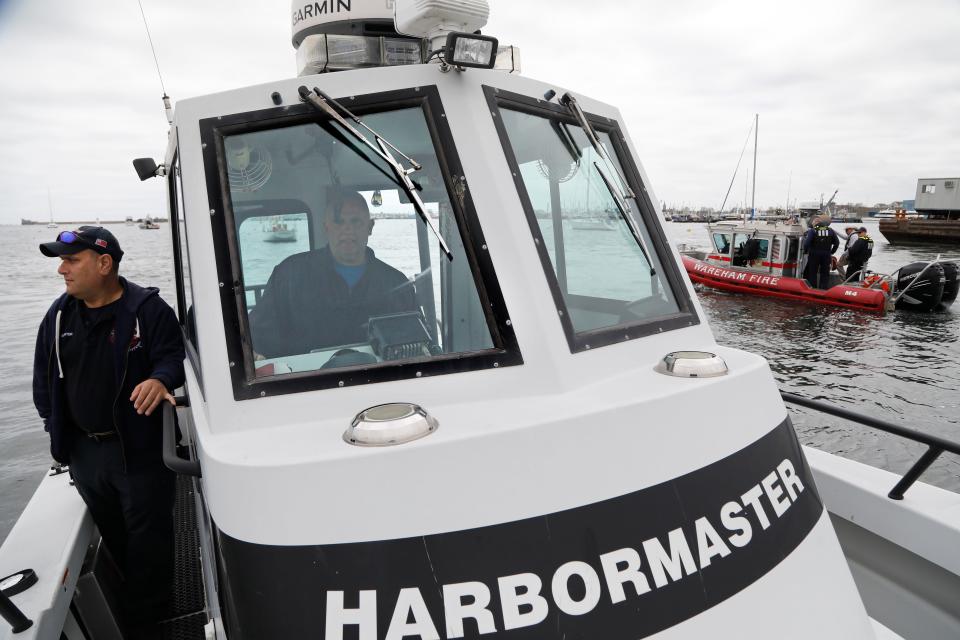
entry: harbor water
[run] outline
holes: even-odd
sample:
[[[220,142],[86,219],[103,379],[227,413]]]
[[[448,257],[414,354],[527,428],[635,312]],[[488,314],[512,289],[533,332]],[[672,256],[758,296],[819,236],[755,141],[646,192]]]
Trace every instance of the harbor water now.
[[[759,353],[767,358],[780,388],[951,439],[960,441],[960,302],[954,310],[929,314],[898,311],[882,315],[726,293],[698,286],[697,291],[718,343]],[[40,226],[5,226],[7,272],[0,281],[0,322],[4,347],[0,355],[0,542],[4,539],[50,465],[49,442],[32,403],[32,365],[37,328],[44,313],[63,288],[55,259],[44,258],[37,249],[38,243],[54,239],[57,231]],[[789,407],[801,442],[891,471],[903,473],[926,447],[801,408]],[[159,287],[162,295],[172,306],[175,302],[169,226],[163,223],[158,231],[123,225],[110,226],[126,252],[120,273],[137,283]],[[908,262],[933,259],[938,253],[958,259],[958,247],[895,247],[886,243],[873,221],[866,224],[877,244],[869,268],[887,273]],[[960,493],[960,460],[946,453],[924,475],[922,480]],[[666,223],[673,242],[709,247],[705,224]],[[382,245],[389,237],[406,238],[410,220],[377,220],[372,244]],[[307,247],[301,238],[297,243],[262,243],[262,250],[288,253]],[[389,262],[403,261],[400,249],[395,255],[380,255]],[[603,234],[616,231],[596,230],[596,243],[603,244]],[[752,408],[747,404],[739,409],[746,419]]]

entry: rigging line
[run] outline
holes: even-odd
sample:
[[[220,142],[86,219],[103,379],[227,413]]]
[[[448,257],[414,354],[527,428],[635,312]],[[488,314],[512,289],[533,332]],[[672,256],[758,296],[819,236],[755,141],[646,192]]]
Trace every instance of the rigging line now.
[[[148,39],[155,63],[164,97],[168,94],[166,93],[161,73],[154,46],[145,14],[143,9],[141,0],[137,0],[140,9]]]
[[[719,211],[722,213],[736,177],[740,165],[751,134],[753,132],[754,124],[752,121],[737,164],[729,186]]]

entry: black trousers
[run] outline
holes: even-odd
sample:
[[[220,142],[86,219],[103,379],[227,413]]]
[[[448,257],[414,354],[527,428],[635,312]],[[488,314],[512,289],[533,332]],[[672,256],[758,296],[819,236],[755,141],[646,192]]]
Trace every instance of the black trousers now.
[[[124,472],[121,446],[117,437],[98,442],[81,435],[71,452],[70,471],[76,487],[90,511],[108,550],[124,577],[124,615],[128,624],[137,625],[163,619],[169,610],[174,569],[174,534],[173,511],[175,496],[175,476],[158,461],[155,467]]]
[[[823,289],[829,288],[829,279],[831,262],[830,260],[831,254],[824,252],[812,252],[808,255],[807,272],[807,280],[811,287]]]
[[[865,262],[851,260],[848,262],[847,275],[851,282],[857,282],[862,280],[863,275],[862,271],[865,266]]]

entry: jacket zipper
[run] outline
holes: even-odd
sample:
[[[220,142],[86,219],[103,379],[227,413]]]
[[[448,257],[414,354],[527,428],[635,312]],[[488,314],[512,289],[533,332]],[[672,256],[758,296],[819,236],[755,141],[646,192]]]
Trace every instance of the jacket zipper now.
[[[51,347],[48,357],[48,365],[46,382],[50,406],[50,418],[52,418],[54,409],[53,404],[53,384],[51,378],[51,366],[53,361],[54,349]]]
[[[123,370],[117,394],[113,404],[113,412],[114,426],[117,432],[118,439],[121,447],[121,454],[123,462],[123,469],[125,474],[127,471],[127,462],[122,434],[117,417],[117,404],[123,392],[124,385],[128,367],[129,355],[129,343],[125,353]]]

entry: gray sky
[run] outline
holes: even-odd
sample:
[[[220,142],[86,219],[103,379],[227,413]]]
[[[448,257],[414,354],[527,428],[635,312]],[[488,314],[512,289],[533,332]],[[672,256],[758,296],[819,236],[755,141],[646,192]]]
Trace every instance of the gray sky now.
[[[491,0],[491,20],[484,32],[521,48],[524,75],[554,82],[618,106],[658,196],[671,205],[720,206],[755,112],[760,114],[757,206],[783,205],[792,171],[791,199],[812,200],[839,188],[838,201],[872,203],[913,197],[918,177],[960,176],[960,60],[955,43],[960,30],[960,3],[956,0],[807,0],[803,3],[698,1]],[[130,162],[136,156],[162,156],[166,135],[160,88],[136,0],[100,0],[83,3],[48,0],[0,0],[0,150],[0,223],[17,223],[20,217],[46,219],[48,187],[57,219],[162,215],[166,198],[160,181],[138,182]],[[143,0],[167,90],[174,100],[296,75],[295,59],[290,41],[289,0]],[[743,168],[730,196],[734,204],[744,198]]]

